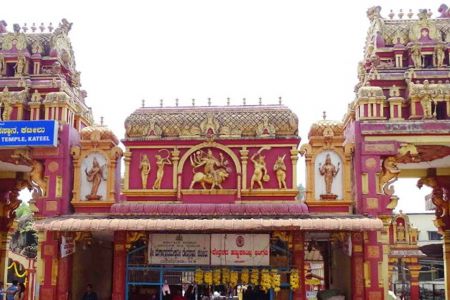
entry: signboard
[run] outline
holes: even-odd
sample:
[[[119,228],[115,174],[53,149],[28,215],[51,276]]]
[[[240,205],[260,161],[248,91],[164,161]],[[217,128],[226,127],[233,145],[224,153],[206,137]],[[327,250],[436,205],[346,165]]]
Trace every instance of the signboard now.
[[[17,147],[26,146],[49,147],[57,147],[58,122],[54,120],[40,120],[38,121],[0,121],[0,147]]]
[[[148,255],[148,264],[159,264],[200,265],[209,265],[210,261],[210,234],[150,234],[149,238]]]
[[[270,238],[269,234],[211,234],[211,265],[238,266],[260,266],[269,265],[270,257]]]
[[[75,254],[75,243],[72,237],[66,237],[62,236],[61,244],[60,247],[61,257],[63,258],[72,255],[74,252]]]

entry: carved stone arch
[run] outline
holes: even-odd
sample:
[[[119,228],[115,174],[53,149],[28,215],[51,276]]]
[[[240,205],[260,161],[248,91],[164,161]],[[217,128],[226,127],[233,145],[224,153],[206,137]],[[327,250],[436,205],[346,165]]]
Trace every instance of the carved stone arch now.
[[[231,160],[232,159],[235,166],[237,175],[241,175],[241,165],[239,160],[235,153],[229,148],[221,144],[214,142],[205,142],[200,144],[199,144],[191,148],[182,156],[178,165],[177,174],[181,174],[184,167],[184,165],[186,161],[192,154],[201,149],[206,148],[216,148],[221,150],[230,156]]]

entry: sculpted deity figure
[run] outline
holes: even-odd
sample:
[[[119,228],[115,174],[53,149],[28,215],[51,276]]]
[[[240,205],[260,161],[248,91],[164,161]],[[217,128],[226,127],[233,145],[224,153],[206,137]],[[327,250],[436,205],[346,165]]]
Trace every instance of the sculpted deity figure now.
[[[163,150],[167,151],[167,156],[165,157],[160,156],[162,155],[157,154],[155,155],[157,168],[156,179],[153,185],[153,189],[158,191],[161,187],[161,185],[162,179],[164,175],[164,167],[166,164],[171,165],[171,161],[169,159],[170,154],[167,149],[163,149],[159,151]]]
[[[211,191],[215,187],[222,189],[221,183],[229,176],[229,171],[227,167],[228,161],[224,159],[223,153],[219,153],[219,160],[214,156],[211,149],[208,149],[206,154],[204,151],[200,150],[193,154],[190,158],[191,164],[193,168],[194,175],[190,185],[190,189],[192,189],[196,183],[200,183],[204,189],[206,189],[206,184],[212,185],[210,186]],[[196,168],[203,167],[203,172],[196,172]]]
[[[415,68],[421,68],[422,66],[422,57],[420,45],[417,43],[416,43],[412,46],[411,51],[411,58]]]
[[[0,76],[4,74],[4,70],[6,70],[6,65],[4,57],[1,53],[0,55]]]
[[[86,195],[86,199],[89,200],[100,200],[102,196],[97,194],[98,192],[99,187],[103,180],[107,180],[106,179],[104,172],[104,166],[100,166],[100,165],[96,158],[94,157],[91,169],[88,171],[86,167],[85,172],[85,173],[87,177],[87,181],[91,183],[92,184],[91,191],[89,195]]]
[[[276,174],[279,189],[285,189],[287,188],[286,183],[286,166],[284,162],[285,156],[285,155],[281,156],[278,156],[277,160],[274,165],[273,168]]]
[[[436,67],[443,67],[444,63],[445,55],[445,49],[444,45],[439,43],[439,44],[436,45],[435,50],[435,61]]]
[[[405,227],[401,222],[397,224],[397,241],[402,242],[406,241],[406,237],[405,232],[406,232]]]
[[[21,55],[18,58],[18,60],[15,67],[16,68],[16,72],[15,75],[18,76],[24,75],[26,72],[26,66],[27,62],[26,61],[25,56]]]
[[[332,184],[336,175],[337,175],[340,169],[340,163],[337,164],[337,169],[336,167],[331,161],[330,153],[326,155],[325,163],[322,166],[322,163],[319,163],[319,171],[321,176],[324,176],[326,194],[331,196],[332,192]]]
[[[253,190],[255,183],[255,182],[259,185],[260,189],[264,189],[262,181],[266,182],[270,180],[270,178],[268,174],[267,175],[267,170],[265,160],[265,156],[262,155],[261,152],[264,148],[262,148],[252,156],[251,159],[254,165],[254,171],[251,180],[250,190]]]
[[[145,189],[147,188],[147,181],[149,173],[150,173],[151,167],[148,157],[145,153],[141,158],[139,167],[141,171],[141,174],[142,188]]]
[[[423,89],[420,90],[420,101],[423,111],[423,118],[433,118],[432,103],[434,101],[432,95],[433,95],[433,91],[430,87],[429,82],[428,80],[424,80],[423,85]]]

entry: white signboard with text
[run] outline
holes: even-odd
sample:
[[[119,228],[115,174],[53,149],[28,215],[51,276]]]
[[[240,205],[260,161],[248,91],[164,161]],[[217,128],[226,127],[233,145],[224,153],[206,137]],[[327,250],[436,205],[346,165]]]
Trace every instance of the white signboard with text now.
[[[209,265],[210,261],[210,234],[149,234],[148,257],[148,264],[166,264],[189,265]]]
[[[262,266],[270,264],[270,234],[211,234],[211,265],[238,266]]]
[[[75,242],[72,237],[68,237],[62,236],[61,241],[60,247],[61,257],[63,258],[72,255],[75,251]]]

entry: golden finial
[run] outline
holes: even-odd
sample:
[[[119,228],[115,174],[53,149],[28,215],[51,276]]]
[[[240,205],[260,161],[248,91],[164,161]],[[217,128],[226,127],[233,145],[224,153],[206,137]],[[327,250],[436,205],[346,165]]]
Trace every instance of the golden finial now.
[[[389,15],[388,15],[391,20],[392,20],[395,15],[392,9],[391,8]]]
[[[211,106],[211,98],[208,98],[208,106]]]
[[[243,98],[243,104],[245,107],[246,103],[246,98]]]
[[[227,106],[230,106],[230,98],[228,96],[227,101]]]
[[[324,121],[325,120],[326,120],[327,115],[326,117],[326,111],[323,111],[323,116],[322,116]]]
[[[104,122],[104,118],[102,115],[100,118],[100,125],[103,126]]]
[[[282,105],[282,97],[279,97],[279,105]]]
[[[144,107],[145,107],[145,99],[142,99],[142,103],[141,106]]]
[[[398,14],[399,19],[402,19],[404,15],[403,11],[401,8],[400,11]]]
[[[193,97],[192,102],[192,106],[195,106],[195,99]]]
[[[176,107],[178,107],[179,103],[179,99],[177,98],[176,97],[175,102]]]
[[[160,107],[163,107],[163,99],[160,99]]]
[[[413,15],[412,9],[409,9],[409,11],[407,15],[409,19],[411,19]]]
[[[262,105],[262,98],[260,96],[259,101],[259,105]]]

